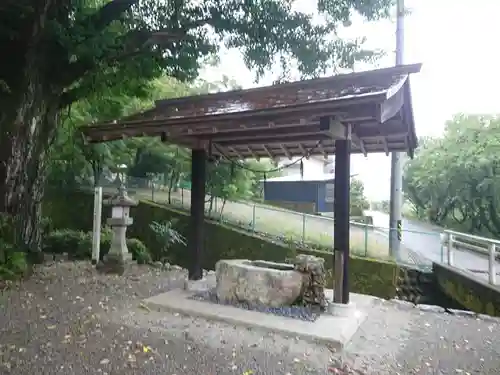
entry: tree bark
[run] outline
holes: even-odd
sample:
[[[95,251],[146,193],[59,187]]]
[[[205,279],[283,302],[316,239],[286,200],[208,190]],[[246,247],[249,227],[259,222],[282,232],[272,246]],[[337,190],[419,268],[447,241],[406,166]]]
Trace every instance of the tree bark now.
[[[227,203],[227,198],[223,198],[223,200],[220,212],[220,218],[221,222],[223,218],[223,211],[225,207],[226,201]]]
[[[57,109],[49,104],[42,93],[33,96],[27,95],[13,107],[11,115],[4,115],[0,123],[1,134],[0,143],[0,201],[0,212],[9,215],[14,220],[15,240],[15,245],[18,249],[35,254],[41,252],[41,219],[42,215],[41,205],[44,192],[46,159],[47,151],[54,134],[57,121]],[[40,91],[36,89],[32,91]]]
[[[54,83],[53,77],[48,79],[47,71],[55,69],[51,62],[52,54],[57,48],[47,37],[51,25],[48,21],[61,5],[57,0],[42,0],[33,3],[33,13],[24,20],[23,31],[12,52],[14,64],[10,66],[11,70],[7,72],[9,91],[0,91],[0,101],[2,108],[0,112],[0,212],[9,215],[14,223],[14,245],[19,250],[40,253],[42,229],[41,220],[41,204],[44,192],[46,159],[48,148],[54,136],[59,112],[59,101],[63,88]]]
[[[209,199],[209,207],[208,211],[210,215],[211,214],[213,209],[214,201],[215,198],[213,194],[212,196],[212,192]]]
[[[171,195],[173,190],[175,179],[175,170],[176,166],[173,166],[169,174],[169,178],[168,193],[168,203],[171,204]]]

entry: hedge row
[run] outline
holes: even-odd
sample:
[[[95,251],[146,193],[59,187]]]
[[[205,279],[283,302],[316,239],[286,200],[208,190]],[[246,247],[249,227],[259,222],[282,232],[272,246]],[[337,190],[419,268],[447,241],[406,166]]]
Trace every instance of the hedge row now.
[[[309,249],[298,248],[265,238],[261,238],[243,230],[239,230],[220,223],[207,220],[205,228],[205,252],[202,266],[206,269],[213,269],[219,259],[241,258],[254,260],[283,261],[299,252],[323,257],[326,261],[326,265],[329,271],[329,279],[328,284],[332,286],[333,272],[333,257],[331,253]],[[76,230],[87,231],[92,230],[93,210],[93,194],[75,191],[70,192],[52,191],[47,193],[44,208],[44,214],[50,218],[55,229],[67,228]],[[163,221],[177,219],[176,229],[186,238],[190,238],[191,232],[188,213],[151,202],[141,201],[139,205],[131,209],[131,216],[135,222],[128,230],[128,236],[140,239],[150,251],[154,259],[159,256],[158,251],[160,247],[154,234],[149,226],[154,221]],[[396,292],[395,279],[399,268],[393,263],[352,256],[351,260],[350,273],[351,288],[353,292],[378,296],[384,298],[393,298]],[[171,249],[169,261],[184,267],[188,267],[191,257],[188,248],[181,245],[176,245]],[[110,214],[110,207],[103,206],[103,225]]]
[[[51,232],[46,235],[43,240],[43,252],[53,254],[68,254],[69,259],[74,260],[82,260],[91,259],[92,255],[92,232],[85,232],[67,228],[65,229],[58,229]],[[141,264],[149,263],[152,259],[146,246],[139,240],[135,238],[127,238],[127,247],[134,260]],[[108,228],[102,228],[100,240],[100,259],[102,260],[109,251],[111,246],[112,238],[112,231]]]

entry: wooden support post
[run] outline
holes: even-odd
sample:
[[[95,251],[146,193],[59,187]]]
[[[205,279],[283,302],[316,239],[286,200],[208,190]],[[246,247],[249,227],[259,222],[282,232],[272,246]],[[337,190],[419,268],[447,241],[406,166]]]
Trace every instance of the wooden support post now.
[[[199,280],[203,278],[202,269],[202,263],[204,248],[204,224],[205,202],[206,159],[207,158],[205,149],[192,149],[192,165],[191,198],[191,228],[189,241],[189,249],[192,256],[189,268],[189,280]]]
[[[349,268],[350,226],[349,222],[350,206],[350,157],[351,145],[350,130],[347,129],[346,139],[335,140],[335,160],[334,195],[334,251],[335,263],[334,267],[335,273],[335,297],[334,302],[337,303],[349,304]]]

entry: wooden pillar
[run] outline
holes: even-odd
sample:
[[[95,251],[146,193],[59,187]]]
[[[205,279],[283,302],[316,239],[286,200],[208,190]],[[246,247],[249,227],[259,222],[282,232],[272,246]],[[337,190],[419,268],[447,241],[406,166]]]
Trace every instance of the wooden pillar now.
[[[349,263],[350,231],[349,217],[350,215],[350,153],[351,149],[350,130],[349,128],[345,139],[336,140],[335,145],[335,165],[334,188],[334,263],[335,281],[334,302],[338,303],[349,304]]]
[[[189,246],[189,250],[191,254],[191,261],[189,267],[189,280],[199,280],[203,277],[202,270],[202,263],[204,248],[204,223],[205,201],[206,160],[206,151],[203,149],[192,149],[191,192],[191,206],[190,210],[191,216],[191,223],[190,237],[188,240]]]

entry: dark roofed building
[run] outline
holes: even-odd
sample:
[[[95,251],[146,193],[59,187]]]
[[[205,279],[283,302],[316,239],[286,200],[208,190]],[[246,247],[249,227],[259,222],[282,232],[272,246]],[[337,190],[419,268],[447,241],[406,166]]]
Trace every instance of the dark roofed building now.
[[[305,175],[303,178],[300,174],[296,175],[289,175],[272,178],[265,180],[261,180],[264,192],[264,200],[269,204],[287,209],[311,214],[318,213],[333,212],[333,194],[334,173],[327,174]]]

